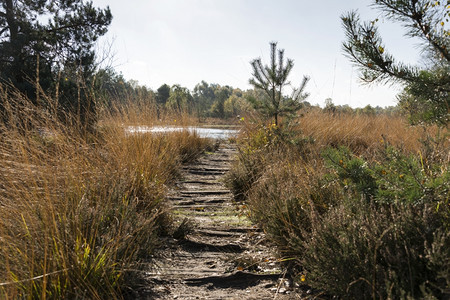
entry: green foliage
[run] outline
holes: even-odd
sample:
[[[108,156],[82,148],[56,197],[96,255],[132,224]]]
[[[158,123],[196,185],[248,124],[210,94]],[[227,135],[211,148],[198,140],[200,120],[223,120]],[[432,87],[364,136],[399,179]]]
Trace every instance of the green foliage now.
[[[201,82],[194,87],[193,94],[194,100],[196,104],[196,108],[198,116],[203,116],[201,117],[207,116],[207,113],[214,102],[215,98],[215,95],[214,90],[216,85],[215,84],[211,84],[211,85],[204,81]]]
[[[423,49],[431,63],[432,67],[423,69],[407,65],[398,61],[386,50],[376,25],[378,19],[371,22],[361,22],[356,12],[349,12],[341,17],[347,38],[343,45],[344,50],[347,55],[360,69],[362,81],[367,83],[378,82],[387,83],[398,82],[406,85],[405,91],[400,98],[401,106],[411,114],[411,120],[415,123],[422,121],[437,123],[444,125],[448,123],[450,102],[449,94],[450,90],[450,33],[446,25],[450,11],[449,3],[445,4],[438,1],[414,0],[403,1],[393,0],[376,0],[373,4],[386,18],[399,22],[406,28],[408,36],[419,38],[423,44]]]
[[[209,84],[203,80],[202,82],[196,85],[193,91],[193,96],[196,110],[199,117],[209,117],[218,118],[233,117],[247,110],[247,105],[242,104],[243,100],[242,98],[244,93],[239,89],[235,89],[227,85],[225,87],[218,84]]]
[[[447,91],[443,91],[427,84],[427,82],[434,81],[436,78],[444,76],[439,73],[445,72],[450,73],[450,66],[445,69],[442,68],[432,71],[421,71],[419,75],[420,81],[410,83],[398,97],[399,103],[399,107],[403,110],[408,113],[410,122],[413,124],[430,123],[436,123],[442,125],[448,124],[450,117],[449,111],[450,103],[450,93]]]
[[[450,263],[448,256],[448,243],[450,243],[450,233],[443,228],[442,217],[431,205],[402,205],[383,208],[360,200],[348,199],[332,209],[320,219],[313,222],[313,229],[298,249],[299,263],[303,266],[307,284],[345,299],[424,299],[445,299],[449,294],[448,290]]]
[[[0,7],[0,82],[12,85],[23,93],[36,104],[45,107],[57,108],[63,115],[70,113],[77,116],[73,119],[78,122],[88,123],[87,127],[92,127],[91,123],[95,122],[95,104],[90,94],[90,89],[91,80],[95,70],[95,54],[93,50],[93,44],[100,36],[105,34],[112,18],[109,8],[103,9],[94,8],[92,3],[80,0],[70,1],[51,1],[5,0]],[[41,96],[42,92],[48,95],[54,95],[56,102],[49,102],[47,97]],[[0,103],[0,110],[4,110],[3,103]]]
[[[399,150],[391,146],[387,145],[378,155],[381,159],[374,162],[369,162],[360,157],[353,155],[347,148],[343,147],[337,149],[329,148],[323,154],[327,164],[335,170],[338,180],[342,183],[343,187],[362,195],[366,199],[382,203],[408,203],[412,204],[425,203],[443,204],[449,201],[446,197],[450,191],[450,171],[447,166],[443,166],[441,162],[433,162],[427,157],[419,153],[419,155],[405,155]]]
[[[162,84],[157,90],[156,100],[159,105],[165,105],[170,96],[170,86],[166,85],[168,84]]]
[[[351,184],[354,189],[366,199],[371,200],[375,195],[378,189],[376,181],[373,175],[373,171],[369,168],[366,162],[362,159],[352,155],[349,149],[344,147],[338,149],[328,148],[323,155],[327,164],[335,168],[337,176],[346,189]]]
[[[233,92],[224,103],[224,112],[226,117],[236,117],[241,115],[247,112],[251,111],[251,110],[247,102],[244,97],[244,92],[243,92],[239,89],[234,89]]]
[[[288,77],[294,65],[293,60],[289,59],[285,62],[284,59],[284,49],[276,51],[277,42],[270,43],[271,51],[271,56],[270,65],[263,66],[262,62],[260,58],[255,59],[251,62],[253,78],[248,81],[256,89],[264,91],[264,96],[257,98],[249,97],[248,99],[253,106],[264,114],[269,117],[273,117],[274,124],[278,126],[278,116],[285,114],[291,114],[296,112],[303,107],[301,102],[310,95],[304,91],[309,78],[304,76],[303,80],[298,89],[294,89],[290,97],[286,97],[283,93],[283,88],[290,84],[288,81]]]
[[[161,109],[165,107],[168,100],[170,96],[170,86],[166,85],[168,84],[163,84],[157,89],[156,96],[156,106],[157,118],[160,119],[161,111]]]
[[[126,103],[131,104],[135,104],[140,102],[144,99],[149,103],[145,103],[149,105],[153,105],[156,99],[157,102],[157,95],[155,96],[153,91],[144,86],[140,86],[137,81],[131,80],[127,81],[122,74],[118,74],[112,69],[109,68],[105,69],[101,69],[96,72],[94,76],[94,84],[93,88],[96,101],[109,108],[116,106],[116,107]]]
[[[330,97],[325,100],[325,106],[322,111],[335,115],[351,115],[353,114],[371,116],[379,115],[396,116],[400,116],[400,110],[399,106],[395,106],[381,107],[380,106],[372,107],[371,105],[367,105],[363,108],[359,107],[355,108],[350,107],[348,104],[342,105],[335,105]]]
[[[170,95],[166,103],[166,107],[178,112],[179,113],[186,112],[190,112],[192,108],[193,102],[193,98],[190,93],[188,89],[179,85],[173,85],[170,91]]]
[[[213,117],[224,118],[225,116],[224,104],[226,100],[230,97],[233,91],[232,87],[226,86],[221,87],[219,86],[214,92],[215,100],[212,105],[210,109],[210,115]]]
[[[325,111],[329,113],[335,113],[337,109],[333,102],[331,98],[327,98],[326,100],[325,98],[325,104],[324,111]]]

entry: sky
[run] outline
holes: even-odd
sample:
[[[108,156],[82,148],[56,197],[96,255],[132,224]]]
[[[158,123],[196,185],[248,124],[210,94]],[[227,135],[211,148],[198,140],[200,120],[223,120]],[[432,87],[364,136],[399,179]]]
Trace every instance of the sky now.
[[[285,57],[294,59],[294,67],[289,78],[292,86],[299,85],[304,75],[311,77],[306,89],[310,94],[308,102],[323,106],[326,98],[331,98],[336,105],[348,104],[353,107],[396,105],[396,96],[401,90],[401,86],[363,85],[359,79],[358,70],[343,53],[342,46],[345,35],[340,19],[341,14],[357,9],[362,19],[370,21],[379,18],[380,32],[385,44],[385,49],[404,62],[414,64],[420,61],[419,43],[404,36],[405,30],[400,25],[381,18],[380,13],[370,6],[373,1],[365,0],[194,0],[93,0],[94,5],[99,8],[110,7],[113,17],[108,33],[99,40],[98,51],[109,55],[110,59],[104,62],[113,67],[127,79],[132,79],[154,90],[163,84],[179,84],[192,90],[202,80],[245,90],[251,88],[248,82],[252,72],[250,61],[261,56],[264,63],[268,63],[270,52],[269,42],[276,41],[279,49],[285,49]]]

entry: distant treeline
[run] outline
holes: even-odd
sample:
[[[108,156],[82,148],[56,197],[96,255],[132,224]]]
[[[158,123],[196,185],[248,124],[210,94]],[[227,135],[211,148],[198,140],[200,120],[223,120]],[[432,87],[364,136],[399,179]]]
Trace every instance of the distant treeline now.
[[[234,118],[242,116],[247,113],[254,112],[254,110],[248,99],[254,97],[265,97],[264,93],[255,89],[243,90],[227,85],[223,85],[202,81],[196,85],[192,91],[178,84],[173,85],[163,84],[155,91],[145,86],[141,85],[136,80],[127,80],[121,75],[112,70],[100,70],[96,76],[96,85],[98,92],[97,99],[107,106],[137,102],[142,103],[146,102],[150,105],[156,105],[158,113],[169,110],[182,113],[188,113],[196,116],[200,118]],[[302,102],[304,109],[315,109],[334,114],[354,114],[377,115],[381,114],[394,115],[400,114],[400,108],[396,106],[382,107],[378,106],[374,107],[370,105],[360,108],[353,108],[348,105],[335,105],[330,97],[324,100],[325,105],[322,109],[318,104],[312,104],[307,101]]]

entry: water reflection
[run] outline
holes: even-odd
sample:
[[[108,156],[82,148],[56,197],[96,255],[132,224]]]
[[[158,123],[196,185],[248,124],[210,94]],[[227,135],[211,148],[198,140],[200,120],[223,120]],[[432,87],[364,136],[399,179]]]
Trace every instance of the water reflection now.
[[[190,132],[196,132],[198,136],[203,138],[222,139],[226,139],[232,137],[234,137],[238,134],[239,130],[233,129],[215,128],[193,127],[175,127],[157,126],[153,127],[143,126],[129,126],[127,131],[131,133],[162,133],[178,131],[182,131],[186,130]]]

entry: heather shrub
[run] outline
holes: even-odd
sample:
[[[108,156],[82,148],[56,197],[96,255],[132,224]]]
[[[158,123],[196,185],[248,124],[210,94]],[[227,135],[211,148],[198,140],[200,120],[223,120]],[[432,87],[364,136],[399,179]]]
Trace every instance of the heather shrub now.
[[[343,147],[326,149],[323,154],[326,163],[331,169],[335,177],[341,184],[343,188],[354,193],[354,196],[360,195],[366,199],[381,203],[432,203],[439,205],[448,201],[447,196],[450,191],[450,180],[449,159],[443,151],[439,153],[435,151],[429,152],[419,150],[418,154],[406,154],[402,151],[390,145],[378,149],[375,159],[355,156],[348,148]]]
[[[231,171],[226,177],[226,183],[233,193],[236,201],[241,201],[245,200],[249,191],[257,180],[262,176],[266,168],[276,165],[282,157],[296,159],[297,156],[303,157],[309,153],[310,146],[313,142],[311,139],[305,138],[294,128],[282,128],[273,124],[267,125],[261,124],[253,128],[247,126],[247,128],[239,139],[237,144],[238,148],[237,162],[232,167]]]
[[[378,187],[372,171],[368,166],[367,162],[363,159],[353,155],[348,148],[341,147],[338,149],[330,148],[324,150],[323,155],[326,163],[334,168],[336,176],[346,189],[350,187],[350,186],[363,197],[369,200],[373,199]]]
[[[438,299],[448,297],[449,269],[449,208],[448,204],[449,182],[448,158],[438,142],[433,151],[420,149],[417,155],[407,154],[389,145],[379,149],[376,157],[369,160],[353,154],[346,147],[325,149],[323,156],[331,172],[327,177],[330,181],[339,183],[346,196],[341,203],[319,218],[311,216],[312,225],[308,236],[298,248],[297,255],[311,286],[325,290],[332,294],[352,299],[363,298],[386,299],[434,297]]]
[[[307,283],[332,295],[337,295],[347,299],[402,299],[407,297],[420,298],[431,296],[441,300],[450,294],[448,289],[450,264],[448,246],[450,242],[450,234],[444,229],[442,215],[431,205],[415,205],[409,204],[380,206],[360,199],[347,199],[338,206],[333,208],[325,215],[317,220],[311,219],[313,228],[302,244],[301,252],[297,253],[300,265],[304,268]]]
[[[283,257],[297,257],[298,250],[303,247],[300,242],[305,240],[312,228],[311,218],[318,218],[339,202],[342,196],[338,186],[334,183],[327,182],[322,176],[322,166],[309,164],[303,161],[293,162],[287,161],[278,161],[266,169],[262,176],[255,182],[248,194],[248,203],[251,219],[261,225],[265,231],[278,245]]]
[[[447,131],[433,127],[421,129],[407,126],[405,122],[396,117],[391,120],[385,116],[331,116],[313,111],[304,115],[294,130],[267,126],[252,127],[238,141],[240,156],[228,179],[230,185],[238,183],[243,200],[247,200],[250,218],[259,224],[278,247],[280,256],[291,263],[291,275],[321,293],[351,299],[449,298],[449,225],[450,209],[448,199],[450,181]]]
[[[230,172],[226,176],[226,185],[233,192],[234,198],[237,202],[246,199],[248,192],[255,181],[259,178],[268,159],[267,155],[271,153],[265,150],[265,148],[270,147],[273,134],[271,127],[260,126],[255,130],[250,132],[246,131],[246,136],[240,138],[238,145],[237,163],[234,164]]]

